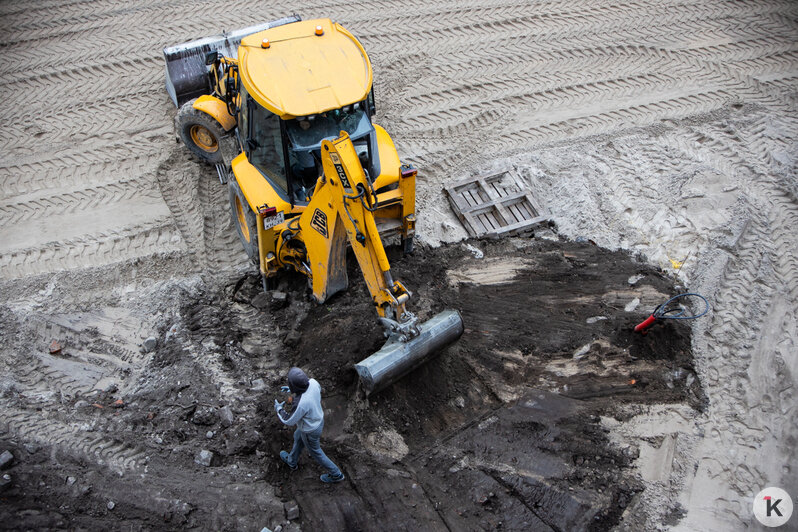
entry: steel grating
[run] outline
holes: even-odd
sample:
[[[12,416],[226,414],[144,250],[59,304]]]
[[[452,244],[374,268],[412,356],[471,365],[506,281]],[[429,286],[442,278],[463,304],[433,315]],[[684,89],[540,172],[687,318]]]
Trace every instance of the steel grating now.
[[[465,178],[448,185],[445,189],[452,207],[471,236],[498,236],[526,230],[550,220],[547,214],[534,199],[529,189],[521,185],[521,180],[513,168],[495,174]]]

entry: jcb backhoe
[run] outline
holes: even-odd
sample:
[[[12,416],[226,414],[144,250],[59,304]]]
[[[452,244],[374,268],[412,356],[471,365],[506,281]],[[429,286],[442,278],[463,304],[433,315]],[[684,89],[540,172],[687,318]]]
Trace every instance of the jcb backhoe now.
[[[259,267],[265,291],[271,288],[280,271],[288,268],[306,274],[312,295],[318,303],[347,288],[346,251],[350,245],[359,264],[388,341],[381,350],[355,365],[367,394],[395,381],[462,334],[463,324],[458,311],[447,310],[422,323],[405,307],[412,294],[392,275],[380,235],[398,234],[405,253],[411,251],[415,227],[415,168],[401,164],[393,141],[385,130],[371,121],[375,113],[371,63],[362,45],[345,28],[327,19],[302,21],[296,16],[164,49],[167,89],[178,109],[176,130],[187,147],[203,160],[216,166],[220,179],[228,184],[232,218],[247,256]]]

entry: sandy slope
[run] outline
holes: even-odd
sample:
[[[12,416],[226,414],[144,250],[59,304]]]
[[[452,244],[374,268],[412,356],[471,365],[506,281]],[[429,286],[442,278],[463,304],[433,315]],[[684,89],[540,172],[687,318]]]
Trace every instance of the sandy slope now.
[[[107,358],[87,364],[80,379],[62,378],[49,360],[32,357],[20,385],[31,392],[92,389],[95,375],[111,376],[146,364],[136,345],[154,318],[136,303],[137,285],[137,268],[162,281],[204,271],[225,277],[247,266],[228,222],[225,195],[211,171],[187,159],[174,140],[172,105],[163,88],[162,46],[296,12],[306,18],[326,15],[342,22],[362,40],[374,64],[379,120],[394,136],[401,155],[421,168],[419,207],[421,239],[433,245],[465,236],[440,191],[446,180],[512,164],[550,209],[564,235],[590,237],[602,246],[632,248],[663,268],[690,255],[680,274],[685,282],[712,299],[713,314],[695,325],[694,340],[700,379],[711,401],[705,413],[654,407],[613,428],[618,438],[648,438],[639,465],[649,487],[626,521],[652,527],[667,521],[674,501],[687,510],[679,528],[725,530],[751,524],[750,498],[765,485],[777,485],[798,494],[795,448],[798,371],[798,240],[794,232],[798,218],[798,111],[798,4],[790,1],[489,2],[420,1],[352,3],[294,2],[60,2],[0,3],[5,126],[0,134],[0,277],[8,311],[28,321],[30,338],[48,338],[53,334],[86,336],[109,345]],[[49,426],[62,445],[104,449],[103,442],[86,443],[69,427]],[[42,424],[20,410],[11,429],[24,439],[41,434]],[[90,305],[110,293],[130,301],[129,311],[97,310]],[[77,274],[75,287],[49,283],[51,274],[65,269]],[[113,460],[135,459],[135,451],[123,450]]]

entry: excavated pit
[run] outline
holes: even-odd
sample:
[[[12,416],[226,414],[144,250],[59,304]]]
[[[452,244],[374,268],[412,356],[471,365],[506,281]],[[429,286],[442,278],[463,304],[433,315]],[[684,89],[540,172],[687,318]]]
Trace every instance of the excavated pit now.
[[[423,320],[446,308],[459,309],[465,324],[463,338],[393,386],[366,399],[358,386],[353,364],[380,347],[384,341],[355,262],[349,257],[350,290],[319,306],[308,304],[304,279],[288,275],[279,288],[288,298],[260,295],[258,279],[250,273],[221,284],[209,282],[175,293],[180,308],[177,320],[159,332],[161,340],[136,382],[123,388],[80,393],[63,401],[49,416],[81,424],[108,440],[108,468],[97,468],[76,452],[58,451],[57,461],[48,461],[50,448],[2,441],[19,459],[12,486],[2,494],[4,521],[59,528],[164,528],[201,526],[220,530],[272,528],[326,530],[470,529],[601,530],[614,526],[643,485],[629,468],[639,450],[610,442],[601,419],[623,415],[619,406],[680,402],[701,409],[704,395],[694,374],[688,326],[673,322],[658,324],[645,337],[630,330],[676,290],[669,278],[625,253],[608,251],[591,244],[528,238],[514,238],[421,249],[408,258],[389,248],[395,276],[414,292],[413,308]],[[347,481],[332,488],[317,481],[321,469],[304,456],[299,470],[291,473],[276,456],[291,443],[291,431],[279,424],[271,406],[291,365],[299,365],[322,384],[326,417],[323,447],[347,474]],[[136,449],[128,463],[113,461],[115,449]],[[74,339],[59,355],[66,360],[82,346]],[[202,449],[214,453],[209,466],[194,461]],[[285,511],[296,501],[300,517],[288,523]],[[224,406],[228,406],[233,419],[225,419]]]

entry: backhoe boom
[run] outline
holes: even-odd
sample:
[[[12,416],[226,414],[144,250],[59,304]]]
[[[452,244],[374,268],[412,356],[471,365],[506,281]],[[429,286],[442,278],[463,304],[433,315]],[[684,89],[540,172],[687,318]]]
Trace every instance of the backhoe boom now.
[[[394,381],[426,360],[429,355],[458,338],[463,332],[462,319],[457,311],[446,311],[418,326],[416,316],[405,307],[412,294],[399,281],[393,279],[383,244],[378,231],[373,213],[379,206],[371,185],[350,139],[345,131],[341,131],[339,139],[322,141],[321,157],[324,174],[318,179],[311,201],[299,220],[300,236],[305,243],[313,294],[319,303],[347,284],[345,257],[346,241],[350,244],[357,259],[388,341],[382,349],[356,366],[367,393],[377,390]]]

